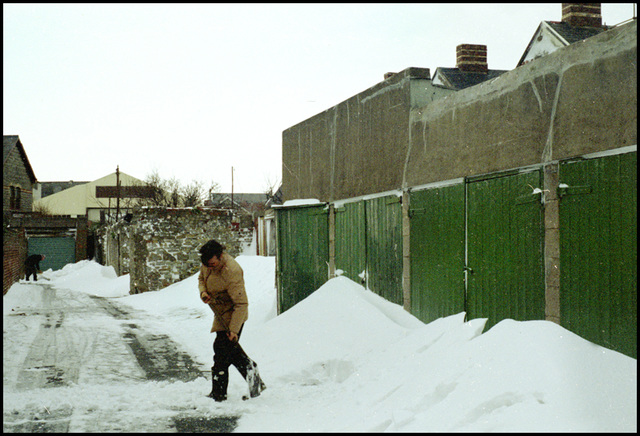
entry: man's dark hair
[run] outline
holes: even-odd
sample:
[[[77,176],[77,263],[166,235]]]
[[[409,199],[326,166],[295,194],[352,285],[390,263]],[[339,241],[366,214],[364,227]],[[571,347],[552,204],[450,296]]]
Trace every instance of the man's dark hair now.
[[[209,260],[215,256],[219,258],[225,248],[224,246],[215,240],[212,239],[204,244],[199,250],[200,254],[201,254],[200,258],[203,265],[207,265]]]

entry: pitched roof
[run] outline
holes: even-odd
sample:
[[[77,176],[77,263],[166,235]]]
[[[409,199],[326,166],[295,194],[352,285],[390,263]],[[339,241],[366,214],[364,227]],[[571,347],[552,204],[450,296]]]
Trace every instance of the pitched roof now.
[[[537,42],[538,38],[546,28],[548,34],[552,36],[558,43],[557,46],[567,46],[599,34],[611,28],[607,26],[597,27],[577,26],[573,26],[565,22],[549,21],[542,21],[534,33],[531,39],[519,61],[517,66],[523,65],[532,48]]]
[[[448,68],[438,67],[435,76],[443,76],[438,78],[443,81],[443,85],[460,90],[470,87],[499,76],[509,70],[489,70],[486,72],[480,72],[462,71],[458,68]]]
[[[544,21],[563,38],[568,45],[588,38],[609,29],[605,26],[601,27],[585,27],[573,26],[565,22],[549,21]]]
[[[233,197],[234,202],[238,203],[242,202],[247,203],[263,204],[266,202],[267,198],[266,193],[214,193],[213,195],[217,200],[222,201],[229,200]]]
[[[17,148],[21,158],[24,163],[27,172],[30,178],[32,183],[36,183],[37,179],[28,159],[26,152],[20,140],[18,135],[3,135],[3,168],[6,163],[9,156],[14,149]]]
[[[78,185],[89,183],[88,181],[48,181],[46,182],[40,182],[41,198],[54,194]]]

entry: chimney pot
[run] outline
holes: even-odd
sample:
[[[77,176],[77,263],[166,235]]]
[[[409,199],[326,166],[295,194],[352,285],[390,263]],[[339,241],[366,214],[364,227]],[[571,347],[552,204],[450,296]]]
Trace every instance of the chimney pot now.
[[[462,71],[473,72],[488,72],[487,55],[487,49],[486,45],[465,44],[461,44],[456,47],[456,58],[457,68]]]
[[[601,4],[584,4],[562,3],[562,21],[572,26],[581,27],[602,27]]]

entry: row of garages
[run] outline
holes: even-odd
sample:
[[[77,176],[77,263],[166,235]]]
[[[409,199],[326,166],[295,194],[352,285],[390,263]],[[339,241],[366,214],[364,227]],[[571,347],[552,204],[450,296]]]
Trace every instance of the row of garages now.
[[[359,283],[388,300],[401,305],[424,322],[465,311],[469,319],[488,318],[486,329],[507,318],[518,320],[551,320],[590,341],[637,358],[637,151],[635,145],[608,153],[451,181],[335,202],[276,208],[277,250],[277,280],[279,312],[285,311],[317,289],[337,272]]]

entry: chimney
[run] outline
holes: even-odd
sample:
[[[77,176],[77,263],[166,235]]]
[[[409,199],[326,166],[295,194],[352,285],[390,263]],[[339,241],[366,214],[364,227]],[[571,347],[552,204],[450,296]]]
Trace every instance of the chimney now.
[[[584,4],[562,3],[562,22],[566,23],[572,26],[581,27],[602,27],[601,4]]]
[[[481,72],[485,73],[488,72],[487,55],[487,49],[486,45],[462,44],[456,47],[456,58],[457,68],[462,71],[471,72]]]

